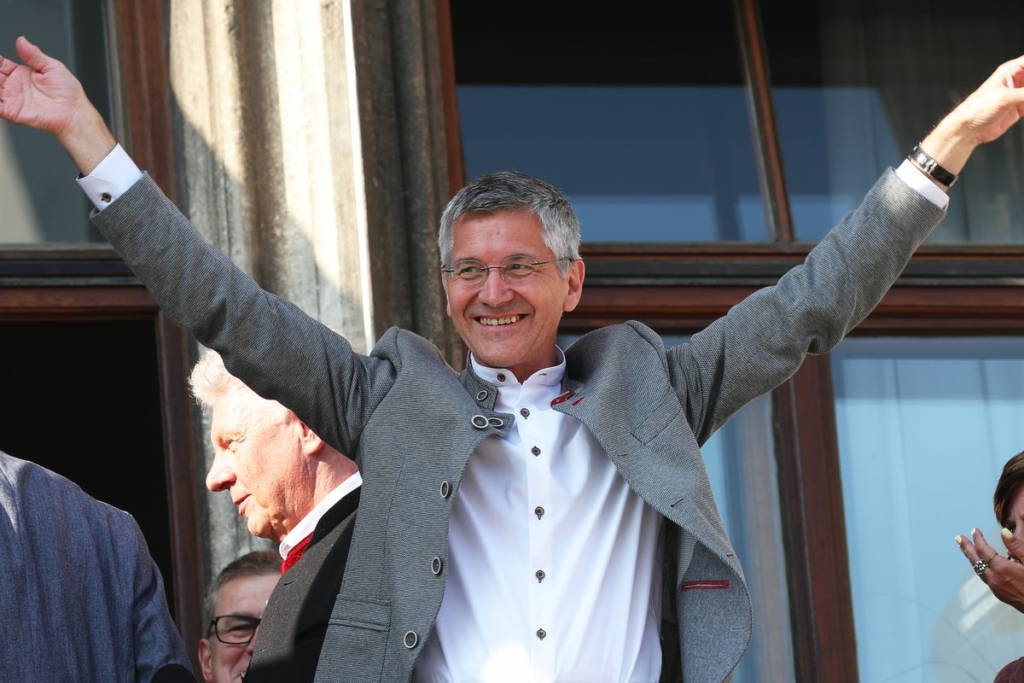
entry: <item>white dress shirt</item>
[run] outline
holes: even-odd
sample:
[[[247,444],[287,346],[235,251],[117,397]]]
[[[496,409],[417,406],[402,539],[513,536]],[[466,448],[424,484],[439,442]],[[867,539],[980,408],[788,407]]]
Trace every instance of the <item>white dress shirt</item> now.
[[[486,368],[473,361],[476,374],[497,386],[496,411],[515,414],[515,425],[506,438],[488,437],[468,461],[450,518],[448,575],[443,601],[432,634],[418,660],[413,678],[417,683],[514,681],[657,682],[660,676],[661,563],[659,538],[663,517],[632,491],[601,447],[580,421],[553,410],[550,402],[563,392],[564,357],[560,365],[539,371],[521,385],[509,370]]]

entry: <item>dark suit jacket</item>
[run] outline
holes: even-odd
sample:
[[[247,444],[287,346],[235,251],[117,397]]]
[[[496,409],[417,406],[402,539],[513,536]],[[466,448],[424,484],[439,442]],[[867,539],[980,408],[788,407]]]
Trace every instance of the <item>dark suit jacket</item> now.
[[[361,489],[357,488],[333,506],[319,521],[309,545],[299,561],[283,575],[268,601],[261,624],[253,657],[246,678],[246,683],[277,682],[300,683],[313,681],[328,622],[342,582]]]
[[[194,681],[185,648],[168,611],[162,578],[148,551],[142,532],[130,514],[91,498],[74,483],[38,465],[0,452],[0,556],[2,563],[0,591],[0,681],[26,683],[66,683],[77,682],[134,683]]]

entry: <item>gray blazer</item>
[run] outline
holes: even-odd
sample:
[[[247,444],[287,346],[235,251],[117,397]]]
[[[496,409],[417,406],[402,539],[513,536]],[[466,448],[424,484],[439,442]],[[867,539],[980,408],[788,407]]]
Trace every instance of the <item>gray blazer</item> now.
[[[518,416],[493,413],[495,388],[469,371],[456,375],[431,344],[407,330],[390,329],[367,357],[353,352],[346,340],[301,312],[297,307],[262,290],[203,239],[146,178],[93,219],[173,319],[223,355],[227,367],[261,395],[281,401],[341,452],[355,454],[365,482],[345,576],[320,658],[317,681],[408,681],[441,604],[448,562],[447,524],[464,467],[482,439],[507,433]],[[631,487],[670,521],[665,536],[669,603],[662,631],[666,680],[715,681],[727,679],[746,648],[752,629],[751,605],[744,579],[715,504],[699,447],[746,402],[780,384],[796,371],[806,353],[825,353],[870,312],[943,213],[887,172],[860,206],[775,286],[758,291],[684,345],[666,349],[657,333],[636,321],[588,333],[566,350],[567,380],[555,408],[580,419],[597,439]],[[690,535],[697,544],[684,574],[676,570],[681,535]]]
[[[168,611],[163,583],[135,520],[126,513],[89,497],[74,483],[42,467],[0,452],[0,555],[3,559],[0,589],[0,681],[44,683],[194,681],[183,644]]]

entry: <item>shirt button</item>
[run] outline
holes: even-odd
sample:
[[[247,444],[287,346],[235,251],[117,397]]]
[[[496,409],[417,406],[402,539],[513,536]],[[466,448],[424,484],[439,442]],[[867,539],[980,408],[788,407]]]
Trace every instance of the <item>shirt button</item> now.
[[[502,373],[499,373],[497,376],[498,381],[503,382],[506,380],[506,376]]]
[[[442,570],[442,562],[439,557],[435,556],[431,562],[431,569],[432,573],[436,576],[440,574]]]
[[[536,577],[539,583],[542,582],[545,577],[546,577],[546,573],[542,570],[537,570],[535,574]]]
[[[404,645],[407,649],[411,649],[415,648],[418,642],[418,637],[416,633],[412,631],[409,631],[404,634],[403,641]]]
[[[535,446],[531,449],[532,454],[538,457],[541,453],[541,449],[539,447]]]
[[[534,511],[537,516],[538,520],[544,515],[545,511],[543,507],[539,506],[537,506]]]
[[[450,491],[450,484],[445,480],[443,480],[440,485],[439,493],[441,497],[446,499],[449,495]]]
[[[538,629],[536,633],[537,637],[542,640],[547,636],[546,631],[543,629]]]
[[[112,198],[111,194],[109,193],[103,192],[100,197],[101,201],[107,203],[111,202]]]
[[[524,408],[520,410],[520,414],[525,418],[529,418],[530,412],[527,408]]]

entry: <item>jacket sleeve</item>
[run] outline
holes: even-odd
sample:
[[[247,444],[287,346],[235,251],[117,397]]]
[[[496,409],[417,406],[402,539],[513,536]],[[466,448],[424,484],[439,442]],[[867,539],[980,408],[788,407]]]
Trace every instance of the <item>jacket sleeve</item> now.
[[[126,513],[120,513],[121,519],[119,526],[121,548],[132,556],[133,567],[131,577],[132,599],[132,650],[134,657],[135,680],[141,683],[183,683],[195,680],[181,637],[168,611],[162,577],[150,555],[142,533],[134,519]]]
[[[858,208],[849,214],[811,251],[804,263],[793,268],[775,285],[759,290],[735,306],[722,318],[691,338],[690,343],[669,349],[669,372],[699,443],[703,444],[725,421],[750,400],[777,387],[796,372],[807,353],[826,354],[872,311],[905,267],[913,253],[945,214],[897,178],[890,168],[875,185]]]
[[[292,410],[327,442],[345,453],[355,453],[361,427],[392,384],[394,369],[390,363],[378,357],[357,355],[343,338],[287,300],[264,291],[217,249],[210,245],[166,197],[147,175],[102,212],[92,214],[96,225],[150,291],[170,320],[190,330],[201,343],[221,353],[227,369],[263,397],[278,401]]]

